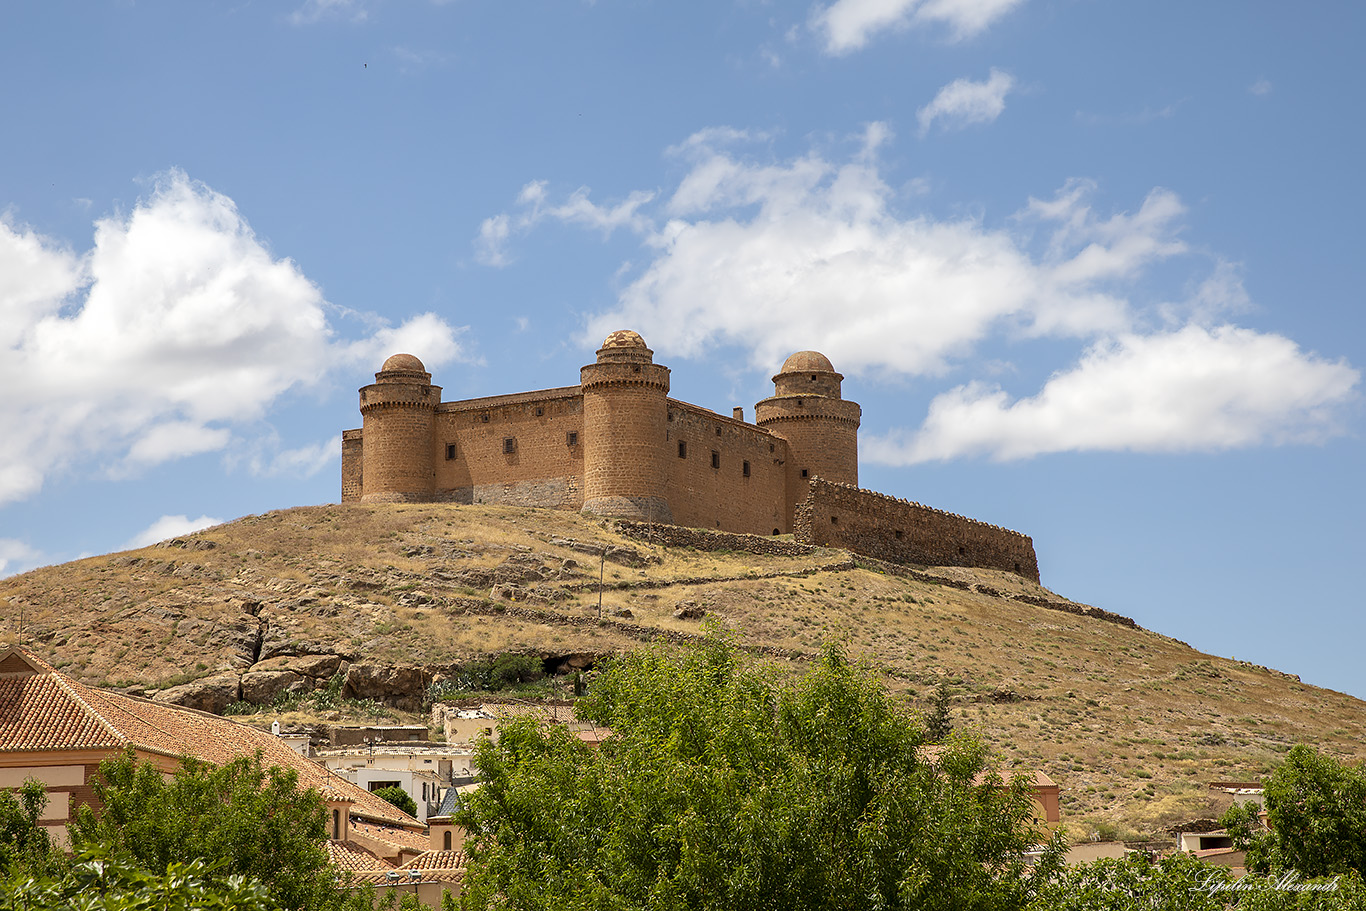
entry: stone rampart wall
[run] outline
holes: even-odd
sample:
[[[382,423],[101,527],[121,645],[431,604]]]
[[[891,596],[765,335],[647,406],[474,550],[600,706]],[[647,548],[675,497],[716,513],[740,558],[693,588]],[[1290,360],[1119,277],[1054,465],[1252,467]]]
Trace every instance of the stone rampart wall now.
[[[436,499],[462,503],[501,503],[513,505],[576,509],[582,505],[583,433],[582,399],[575,387],[441,404],[437,411],[435,433]]]
[[[342,439],[342,502],[359,502],[363,492],[363,437],[361,429],[343,431]]]
[[[814,546],[757,535],[717,532],[674,525],[620,521],[613,524],[621,534],[634,539],[665,546],[690,548],[706,551],[737,551],[769,556],[808,556],[816,550]]]
[[[669,400],[665,461],[667,477],[665,493],[675,524],[763,535],[788,532],[784,507],[786,442],[751,425],[678,400]]]
[[[893,563],[977,567],[1009,571],[1039,582],[1037,560],[1030,537],[1007,529],[871,491],[812,478],[807,499],[797,507],[793,530],[797,541],[823,546],[838,547]]]

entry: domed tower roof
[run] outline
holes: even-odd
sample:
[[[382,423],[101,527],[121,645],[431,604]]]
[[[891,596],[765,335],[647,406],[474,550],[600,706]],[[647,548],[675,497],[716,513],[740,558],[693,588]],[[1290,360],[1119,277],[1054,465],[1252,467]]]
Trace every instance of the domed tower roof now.
[[[376,383],[390,383],[399,382],[429,384],[431,378],[420,359],[410,354],[404,353],[399,353],[393,355],[386,360],[380,370],[376,375]]]
[[[816,351],[807,350],[797,352],[789,356],[784,362],[779,372],[780,374],[801,373],[835,373],[833,365],[824,355]]]
[[[426,372],[423,363],[415,356],[405,353],[398,353],[388,358],[381,367],[381,372],[399,371],[408,372]]]
[[[652,363],[653,352],[648,347],[640,334],[627,328],[610,333],[597,353],[597,363],[616,362]]]

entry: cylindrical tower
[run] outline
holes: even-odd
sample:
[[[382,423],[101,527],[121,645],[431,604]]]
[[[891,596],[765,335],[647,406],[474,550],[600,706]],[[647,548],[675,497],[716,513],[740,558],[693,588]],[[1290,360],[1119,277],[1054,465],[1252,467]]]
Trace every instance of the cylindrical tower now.
[[[756,404],[756,424],[788,442],[787,479],[787,521],[790,529],[795,506],[806,498],[809,478],[817,476],[829,481],[858,485],[857,431],[861,420],[861,409],[858,404],[841,399],[842,375],[834,371],[832,364],[824,355],[814,351],[800,351],[788,357],[774,378],[775,395]]]
[[[362,502],[419,502],[433,500],[435,493],[435,448],[434,437],[435,409],[440,400],[441,388],[430,384],[431,377],[419,359],[409,354],[397,354],[387,359],[375,377],[376,383],[359,389],[360,407],[363,418],[362,443]]]
[[[583,404],[583,512],[646,521],[672,523],[672,515],[665,493],[666,472],[668,368],[653,363],[652,352],[638,333],[623,329],[608,336],[597,353],[596,363],[581,368]]]

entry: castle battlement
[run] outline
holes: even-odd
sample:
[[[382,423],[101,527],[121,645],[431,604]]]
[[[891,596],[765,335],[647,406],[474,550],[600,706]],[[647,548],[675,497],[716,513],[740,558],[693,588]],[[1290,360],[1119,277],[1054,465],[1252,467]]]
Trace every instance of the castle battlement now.
[[[1039,578],[1031,539],[1013,531],[858,487],[857,430],[861,421],[861,406],[842,397],[842,377],[818,351],[792,354],[773,377],[774,395],[756,404],[752,424],[737,407],[731,417],[668,396],[671,375],[636,332],[621,329],[606,338],[594,362],[582,368],[579,385],[445,402],[419,358],[395,354],[359,393],[363,427],[342,432],[342,501],[488,503],[579,510],[596,515],[760,535],[794,534],[801,542],[843,547],[883,559],[941,565],[991,566]]]

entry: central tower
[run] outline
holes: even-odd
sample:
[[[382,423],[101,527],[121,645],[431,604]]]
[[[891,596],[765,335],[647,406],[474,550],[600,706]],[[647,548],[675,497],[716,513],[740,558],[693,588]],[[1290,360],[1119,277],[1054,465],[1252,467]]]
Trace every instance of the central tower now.
[[[664,494],[667,480],[666,465],[669,369],[653,363],[653,353],[638,333],[622,329],[607,336],[597,354],[596,363],[581,368],[584,437],[583,444],[583,512],[653,522],[672,523],[672,512]]]
[[[756,424],[788,442],[788,457],[786,467],[786,520],[791,529],[795,506],[806,499],[811,476],[858,487],[858,460],[857,433],[861,418],[861,406],[841,398],[841,376],[825,356],[816,351],[800,351],[789,356],[773,379],[776,394],[756,404]]]

